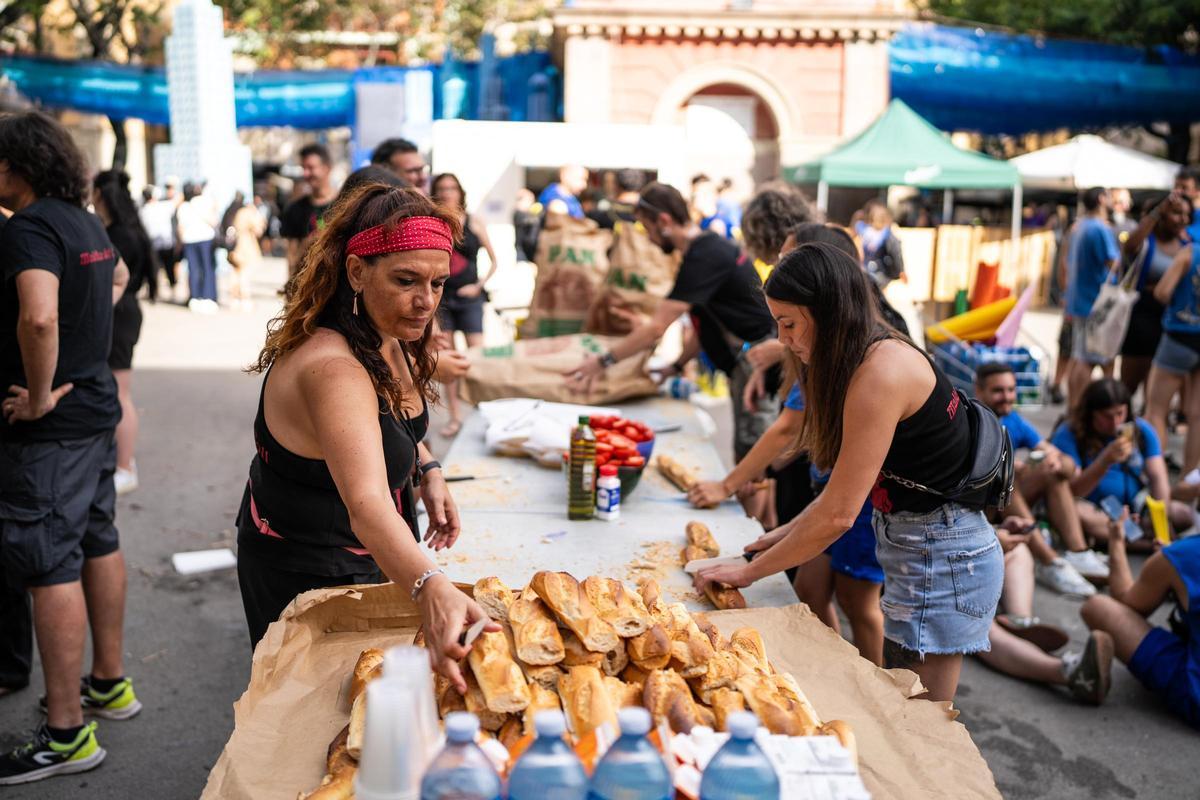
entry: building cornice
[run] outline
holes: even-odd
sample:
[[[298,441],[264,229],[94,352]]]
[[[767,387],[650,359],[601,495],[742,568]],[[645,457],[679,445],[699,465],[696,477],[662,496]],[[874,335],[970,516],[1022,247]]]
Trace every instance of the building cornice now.
[[[806,9],[788,13],[749,13],[742,11],[657,12],[560,8],[552,15],[556,31],[560,36],[644,40],[689,41],[747,41],[788,44],[830,41],[887,41],[913,18],[909,15],[900,13],[866,14],[848,14],[834,10]]]

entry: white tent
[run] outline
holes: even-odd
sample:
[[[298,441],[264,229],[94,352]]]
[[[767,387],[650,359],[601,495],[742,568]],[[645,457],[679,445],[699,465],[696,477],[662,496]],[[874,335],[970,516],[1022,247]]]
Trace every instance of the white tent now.
[[[1034,188],[1073,191],[1096,187],[1170,190],[1180,166],[1174,162],[1149,155],[1136,150],[1112,144],[1095,135],[1079,135],[1064,143],[1010,159],[1010,163],[1018,168],[1024,186]]]

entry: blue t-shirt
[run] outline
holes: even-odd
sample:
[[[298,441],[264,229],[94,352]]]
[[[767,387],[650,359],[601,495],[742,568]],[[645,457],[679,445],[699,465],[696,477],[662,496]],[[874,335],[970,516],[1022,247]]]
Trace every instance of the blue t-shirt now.
[[[583,219],[585,215],[579,200],[569,192],[557,181],[547,186],[539,196],[538,201],[544,208],[548,208],[552,201],[559,200],[566,204],[570,216],[577,219]]]
[[[1137,434],[1135,438],[1136,447],[1128,460],[1123,464],[1115,464],[1109,467],[1095,489],[1085,498],[1097,504],[1105,497],[1112,496],[1125,505],[1132,505],[1145,480],[1143,473],[1147,459],[1162,455],[1160,441],[1153,427],[1142,418],[1136,418]],[[1086,459],[1082,458],[1076,436],[1064,422],[1053,433],[1050,442],[1066,455],[1071,456],[1082,469],[1087,467],[1095,460],[1094,456]],[[1111,442],[1112,437],[1103,444]]]
[[[1165,330],[1186,334],[1200,334],[1200,297],[1197,290],[1197,282],[1200,278],[1200,245],[1191,245],[1191,263],[1188,270],[1180,279],[1164,312],[1163,325]]]
[[[1200,208],[1195,211],[1196,221],[1186,229],[1186,235],[1189,241],[1194,242],[1200,241]]]
[[[1080,220],[1070,235],[1068,257],[1068,280],[1066,309],[1069,315],[1076,318],[1086,318],[1089,314],[1109,271],[1111,262],[1119,260],[1120,252],[1116,238],[1108,224],[1102,220],[1094,217],[1086,217]]]
[[[1187,593],[1187,610],[1180,609],[1189,634],[1187,642],[1188,659],[1185,667],[1192,697],[1200,700],[1200,536],[1192,536],[1176,542],[1168,546],[1162,551],[1164,556],[1176,570],[1180,577]]]
[[[999,420],[1008,433],[1014,450],[1035,448],[1043,439],[1035,428],[1016,411],[1012,411]]]
[[[806,406],[803,392],[799,383],[797,381],[792,387],[784,401],[784,408],[795,411],[804,411]]]

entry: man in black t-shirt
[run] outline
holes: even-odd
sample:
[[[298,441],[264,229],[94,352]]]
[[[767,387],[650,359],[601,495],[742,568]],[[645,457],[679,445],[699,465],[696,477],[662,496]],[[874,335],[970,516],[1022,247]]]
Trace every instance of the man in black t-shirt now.
[[[115,382],[108,366],[114,304],[126,285],[128,273],[97,218],[83,210],[87,185],[85,161],[63,126],[38,111],[0,116],[0,204],[15,211],[0,236],[0,384],[8,389],[0,405],[0,563],[8,580],[29,590],[46,685],[46,722],[27,743],[0,757],[0,786],[91,769],[105,758],[91,725],[83,725],[83,711],[114,719],[129,719],[141,707],[122,668],[125,567],[114,524],[115,427],[121,416]],[[93,633],[91,670],[80,682],[88,623]]]
[[[322,226],[324,215],[336,197],[337,192],[331,180],[331,158],[327,148],[319,144],[310,144],[299,150],[304,183],[308,186],[308,193],[289,203],[281,215],[280,234],[286,241],[289,280],[295,276],[303,256],[313,237]]]
[[[589,357],[567,373],[568,383],[583,390],[609,365],[654,347],[671,324],[683,314],[690,314],[696,334],[685,342],[684,352],[672,369],[678,373],[702,348],[714,365],[729,377],[735,424],[734,452],[739,461],[771,422],[772,407],[768,400],[761,409],[744,407],[742,400],[744,385],[752,372],[743,354],[746,347],[775,335],[775,326],[763,294],[761,282],[749,259],[731,242],[718,235],[701,232],[689,214],[687,205],[677,189],[653,182],[642,189],[635,213],[651,240],[665,252],[683,251],[683,256],[673,289],[659,304],[652,317],[616,343],[608,354]]]

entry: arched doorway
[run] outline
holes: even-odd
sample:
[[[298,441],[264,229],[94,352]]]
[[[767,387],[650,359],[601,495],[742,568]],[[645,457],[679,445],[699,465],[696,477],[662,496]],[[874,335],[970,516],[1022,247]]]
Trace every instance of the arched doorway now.
[[[756,184],[780,175],[780,139],[788,136],[795,120],[795,113],[786,97],[766,78],[747,68],[729,65],[705,65],[679,75],[660,97],[654,115],[655,123],[682,125],[687,133],[687,167],[690,174],[705,173],[715,180],[732,179],[737,195],[748,196]]]

